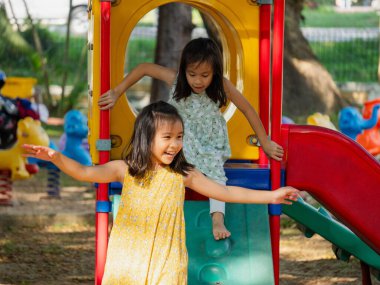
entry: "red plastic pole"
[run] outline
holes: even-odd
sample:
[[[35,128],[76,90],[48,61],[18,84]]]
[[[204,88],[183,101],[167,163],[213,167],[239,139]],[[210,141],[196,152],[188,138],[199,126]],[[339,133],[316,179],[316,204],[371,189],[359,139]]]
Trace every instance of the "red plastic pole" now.
[[[111,2],[101,2],[101,29],[100,74],[100,93],[102,94],[110,89],[110,16]],[[101,285],[103,276],[107,250],[108,240],[108,213],[100,212],[96,212],[96,248],[95,271],[95,285]],[[100,128],[99,139],[103,139],[106,140],[110,138],[110,121],[109,110],[100,111]],[[97,201],[108,201],[108,184],[99,184],[96,197]],[[109,151],[99,151],[99,164],[103,164],[109,161],[110,157]]]
[[[284,16],[285,0],[274,0],[274,10],[273,33],[273,48],[272,83],[272,107],[271,136],[272,140],[278,143],[281,143],[281,129],[282,107],[283,62],[284,24]],[[274,215],[270,217],[271,240],[273,260],[275,284],[279,285],[279,275],[280,271],[279,258],[280,224],[280,215]],[[272,189],[276,189],[280,187],[281,183],[281,163],[272,159],[271,162],[271,175]]]
[[[260,20],[259,55],[259,74],[260,78],[259,83],[259,111],[260,118],[267,133],[269,133],[270,99],[270,52],[271,20],[271,5],[260,5]],[[260,147],[259,164],[262,165],[268,165],[268,159]]]

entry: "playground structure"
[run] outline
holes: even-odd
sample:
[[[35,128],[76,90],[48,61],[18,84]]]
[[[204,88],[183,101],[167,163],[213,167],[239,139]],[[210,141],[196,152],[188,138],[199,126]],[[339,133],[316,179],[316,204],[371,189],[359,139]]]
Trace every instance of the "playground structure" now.
[[[11,136],[15,131],[15,138],[7,142],[7,147],[0,150],[0,205],[12,205],[12,181],[15,180],[27,179],[38,171],[38,167],[28,163],[26,158],[22,156],[22,145],[25,144],[49,145],[49,139],[45,131],[42,127],[40,121],[36,120],[29,116],[29,110],[22,105],[28,101],[25,100],[31,97],[33,87],[36,82],[35,78],[18,78],[10,77],[5,80],[5,84],[1,91],[8,98],[2,97],[2,101],[7,105],[3,115],[7,116],[11,115],[14,122],[17,122],[17,126],[13,126],[9,125],[9,132],[3,133],[7,137]],[[15,99],[22,98],[18,101],[12,101],[9,99]],[[8,113],[12,110],[11,114]]]
[[[332,219],[325,209],[318,211],[301,201],[291,206],[265,205],[228,205],[226,217],[233,235],[230,239],[216,242],[211,237],[210,225],[205,222],[208,214],[208,203],[205,199],[188,191],[185,206],[186,226],[189,257],[189,284],[279,284],[279,250],[280,216],[282,211],[304,225],[305,232],[319,234],[334,244],[338,257],[347,252],[361,260],[363,284],[370,284],[369,266],[380,271],[380,229],[378,223],[380,198],[377,192],[380,181],[380,164],[353,141],[335,131],[311,126],[281,125],[282,101],[282,78],[284,11],[284,0],[258,3],[253,1],[240,0],[206,1],[176,1],[186,3],[208,14],[219,28],[223,46],[226,74],[259,113],[267,132],[271,121],[271,138],[284,146],[286,152],[283,170],[279,162],[274,161],[268,162],[257,146],[250,144],[252,132],[244,117],[231,104],[225,111],[232,151],[232,158],[241,162],[227,164],[225,168],[229,184],[267,190],[276,189],[283,184],[294,186],[307,191],[342,222]],[[89,35],[90,59],[89,136],[90,151],[94,164],[101,164],[122,157],[131,133],[135,117],[125,98],[120,100],[111,111],[100,111],[97,106],[99,96],[121,81],[127,43],[133,29],[141,17],[151,10],[172,1],[90,1],[91,29]],[[120,185],[99,184],[97,192],[96,223],[96,261],[95,284],[101,284],[107,248],[108,234],[108,214],[112,209],[108,194],[113,195],[116,202]],[[271,26],[271,10],[273,6],[273,30]],[[274,34],[271,44],[271,30]],[[270,103],[270,89],[273,95]],[[251,161],[260,161],[256,165]],[[338,234],[330,234],[336,230]],[[342,167],[343,160],[346,166]]]

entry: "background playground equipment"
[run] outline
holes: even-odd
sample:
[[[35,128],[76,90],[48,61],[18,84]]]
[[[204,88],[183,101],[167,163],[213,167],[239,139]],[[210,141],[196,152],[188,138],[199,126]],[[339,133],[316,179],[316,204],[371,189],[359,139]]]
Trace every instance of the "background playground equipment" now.
[[[354,140],[356,140],[358,135],[361,134],[364,130],[373,128],[377,124],[378,118],[378,113],[380,105],[373,106],[372,116],[367,119],[363,118],[357,108],[353,107],[346,107],[341,110],[339,114],[339,127],[342,133],[343,133]]]
[[[323,127],[334,130],[337,130],[333,123],[331,122],[330,117],[326,114],[324,114],[317,112],[307,117],[307,124],[310,125],[318,126]]]
[[[372,128],[364,130],[364,132],[357,137],[357,142],[361,144],[368,152],[375,156],[380,155],[380,113],[378,112],[377,124]],[[374,99],[376,100],[369,101],[364,104],[363,113],[363,118],[368,119],[372,118],[374,113],[376,112],[375,106],[380,106],[380,99]]]
[[[70,158],[75,160],[85,165],[90,165],[92,164],[88,149],[84,147],[83,140],[88,136],[87,118],[79,110],[71,110],[64,115],[64,133],[61,137],[60,144],[63,148],[59,150],[64,154]],[[60,198],[60,171],[53,163],[31,158],[29,161],[47,169],[47,191],[48,197],[56,198]],[[49,147],[57,150],[59,148],[51,141]]]
[[[9,98],[15,99],[17,98],[21,98],[30,99],[33,93],[33,88],[37,81],[35,78],[27,77],[7,77],[5,81],[5,84],[1,91],[3,95]]]
[[[5,171],[2,176],[2,185],[0,185],[0,204],[9,204],[11,201],[11,181],[14,180],[25,179],[29,178],[31,173],[28,170],[26,158],[22,156],[23,151],[21,146],[24,144],[32,144],[48,146],[49,144],[49,139],[40,122],[29,117],[25,117],[27,118],[19,120],[17,128],[17,141],[11,148],[4,150],[0,150],[0,169]],[[8,175],[9,179],[6,179]]]
[[[0,150],[0,169],[10,169],[12,174],[11,176],[12,180],[18,180],[30,178],[30,174],[27,170],[25,166],[27,164],[27,160],[22,156],[23,152],[22,147],[23,144],[33,144],[47,146],[49,145],[49,139],[46,133],[42,127],[40,122],[29,117],[25,117],[27,118],[19,120],[17,128],[17,140],[16,144],[12,147],[8,149],[4,150]]]
[[[83,140],[86,139],[88,134],[87,117],[83,115],[80,111],[76,110],[71,110],[65,114],[64,119],[64,132],[66,139],[64,147],[62,151],[65,155],[85,165],[91,165],[92,163],[90,155],[88,151],[83,144]]]
[[[0,96],[1,102],[0,114],[3,123],[1,136],[2,148],[0,152],[0,204],[5,205],[12,205],[12,181],[19,179],[26,179],[38,171],[38,167],[27,163],[26,159],[22,155],[21,145],[25,143],[39,144],[48,146],[49,142],[49,138],[38,120],[33,120],[39,116],[29,109],[31,103],[26,99],[31,97],[33,92],[33,86],[37,80],[33,78],[23,78],[11,77],[5,78],[5,74],[1,72],[0,80],[1,88],[1,93],[8,97]],[[19,93],[22,98],[17,97]]]
[[[334,224],[325,228],[314,228],[321,217],[315,218],[316,223],[311,224],[307,221],[300,221],[338,246],[362,260],[363,270],[363,284],[370,284],[368,265],[380,270],[380,229],[378,223],[380,198],[377,194],[380,181],[380,164],[354,142],[338,132],[312,126],[281,125],[284,1],[275,1],[273,11],[273,33],[271,33],[271,4],[258,4],[244,0],[196,1],[181,0],[177,2],[187,3],[209,15],[218,27],[222,41],[226,72],[232,82],[237,85],[252,105],[258,110],[265,128],[269,131],[269,114],[271,114],[271,136],[273,140],[283,144],[286,154],[285,169],[281,171],[281,164],[272,160],[271,165],[249,163],[256,158],[261,160],[259,148],[250,144],[251,131],[242,115],[230,105],[225,112],[231,143],[233,159],[242,159],[229,164],[225,168],[229,184],[269,190],[274,189],[285,183],[307,191],[349,228],[349,238],[346,243],[345,236],[331,236],[326,233],[339,227]],[[204,217],[208,216],[208,202],[187,190],[185,209],[189,258],[189,284],[279,284],[279,219],[282,207],[273,205],[227,205],[227,225],[233,225],[231,238],[219,242],[212,240],[210,225]],[[91,19],[89,37],[90,55],[89,60],[90,72],[89,122],[90,130],[89,143],[94,163],[104,163],[111,159],[121,158],[131,133],[135,117],[126,99],[119,100],[112,111],[99,111],[97,104],[99,96],[122,80],[127,42],[134,27],[141,17],[154,8],[173,1],[130,0],[111,2],[93,2],[89,12]],[[120,186],[100,184],[97,191],[96,224],[96,263],[95,284],[101,284],[107,247],[108,233],[108,215],[112,207],[109,201],[109,193],[117,196]],[[360,255],[355,249],[355,242],[359,238],[366,246],[368,255]],[[337,168],[335,163],[345,160],[347,166]],[[272,93],[271,113],[269,107],[270,89]],[[302,217],[302,213],[293,216],[297,221]],[[307,207],[304,212],[310,214],[314,211]],[[365,183],[366,191],[361,188]],[[269,57],[273,53],[272,63]]]
[[[357,109],[353,107],[347,107],[342,110],[339,117],[339,121],[340,127],[343,127],[343,133],[354,139],[370,153],[375,156],[380,154],[380,133],[379,129],[380,125],[380,114],[375,106],[380,105],[380,99],[376,99],[371,101],[366,102],[363,109],[363,115],[361,116]],[[328,128],[333,130],[337,130],[331,121],[328,115],[322,114],[317,112],[307,118],[307,124]],[[379,116],[376,125],[374,126],[376,118],[376,111]]]

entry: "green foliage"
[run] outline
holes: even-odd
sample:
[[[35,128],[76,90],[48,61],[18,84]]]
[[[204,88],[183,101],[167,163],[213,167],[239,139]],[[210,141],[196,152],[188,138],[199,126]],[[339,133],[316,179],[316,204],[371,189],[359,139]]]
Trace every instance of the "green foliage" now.
[[[379,53],[379,39],[371,40],[367,40],[357,39],[357,40],[346,42],[323,42],[315,43],[311,42],[310,44],[314,52],[322,63],[333,77],[335,81],[340,82],[354,81],[359,82],[377,82],[377,68]]]
[[[339,13],[335,12],[333,6],[319,6],[318,8],[312,9],[305,7],[302,13],[304,20],[301,26],[304,27],[334,27],[338,28],[339,27],[344,28],[349,27],[364,28],[375,27],[379,27],[379,17],[376,12],[350,13]]]
[[[43,92],[47,93],[47,86],[54,85],[62,86],[63,82],[64,74],[67,73],[67,79],[64,84],[73,86],[73,91],[61,102],[56,106],[55,99],[51,99],[43,103],[47,104],[51,115],[61,115],[70,108],[74,108],[81,98],[87,87],[86,73],[87,64],[86,47],[87,41],[86,37],[70,37],[67,61],[65,59],[66,36],[51,31],[37,23],[34,26],[40,40],[42,48],[42,54],[39,54],[35,47],[34,40],[33,31],[31,26],[24,31],[20,32],[14,31],[4,11],[2,10],[0,4],[0,31],[3,35],[0,44],[0,55],[1,69],[10,77],[36,77],[39,85],[45,85]],[[48,77],[48,84],[45,79],[46,73]],[[43,68],[47,69],[45,74]]]
[[[65,41],[65,37],[61,35],[53,33],[37,25],[37,30],[40,38],[44,56],[47,64],[49,76],[50,84],[61,84],[63,71],[68,70],[68,76],[67,85],[75,84],[75,79],[80,71],[86,74],[86,62],[78,66],[81,57],[83,48],[86,46],[86,38],[71,37],[70,42],[69,58],[67,62],[63,62]],[[29,76],[38,78],[38,82],[42,82],[43,76],[41,69],[42,63],[39,55],[31,48],[34,46],[32,33],[31,29],[28,29],[20,34],[15,32],[10,33],[9,37],[4,37],[0,42],[0,60],[2,68],[8,76]],[[11,44],[14,37],[20,44],[15,48],[15,44]]]
[[[50,73],[51,79],[51,84],[62,84],[62,75],[65,70],[69,71],[68,72],[68,77],[67,84],[71,85],[76,84],[75,79],[78,75],[79,72],[85,74],[86,74],[87,61],[87,57],[85,57],[83,64],[79,64],[82,56],[82,52],[85,47],[87,43],[86,38],[74,37],[70,37],[70,47],[67,61],[63,63],[64,53],[65,40],[64,36],[54,34],[55,47],[47,51],[47,56],[49,60]]]
[[[19,70],[27,68],[32,68],[33,64],[33,55],[34,55],[32,46],[18,33],[14,32],[10,23],[7,17],[4,6],[0,5],[0,32],[1,36],[0,45],[0,55],[1,69],[8,74],[15,74],[21,76],[26,76],[25,72],[19,72]]]
[[[127,61],[127,73],[138,65],[138,64],[146,62],[154,62],[154,58],[156,42],[156,39],[152,38],[138,38],[134,39],[131,39],[128,44]]]
[[[47,28],[43,27],[39,24],[36,24],[35,27],[41,41],[42,49],[43,47],[44,52],[49,52],[53,51],[56,52],[57,50],[57,45],[53,34],[48,31]],[[33,35],[32,29],[29,26],[29,28],[22,32],[21,31],[21,36],[28,42],[30,46],[34,46]]]

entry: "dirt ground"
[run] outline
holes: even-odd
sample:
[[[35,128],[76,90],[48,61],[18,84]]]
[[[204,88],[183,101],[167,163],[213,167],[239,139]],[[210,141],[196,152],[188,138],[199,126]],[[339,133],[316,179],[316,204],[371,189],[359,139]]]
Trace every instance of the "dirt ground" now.
[[[33,284],[44,285],[94,284],[93,270],[94,266],[94,192],[91,185],[74,181],[65,176],[61,176],[62,198],[58,200],[45,199],[46,174],[43,170],[31,179],[13,183],[14,207],[0,207],[0,285],[29,285]],[[315,235],[310,239],[304,238],[296,228],[287,222],[288,226],[282,230],[281,243],[281,268],[280,283],[284,285],[302,284],[307,285],[319,285],[342,284],[352,285],[361,284],[360,263],[355,259],[351,258],[350,264],[335,259],[330,243]],[[373,284],[380,285],[373,277]]]

